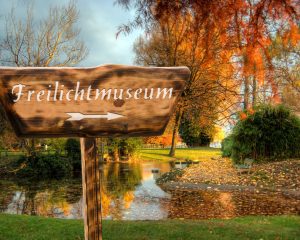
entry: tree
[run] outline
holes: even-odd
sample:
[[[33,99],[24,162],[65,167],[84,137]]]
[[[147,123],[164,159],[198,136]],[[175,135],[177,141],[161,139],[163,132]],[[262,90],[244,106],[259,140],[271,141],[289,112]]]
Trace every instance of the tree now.
[[[1,64],[5,65],[21,67],[46,67],[53,66],[57,67],[66,66],[74,66],[84,59],[87,55],[87,49],[84,44],[79,38],[80,31],[75,27],[76,22],[79,16],[79,13],[74,2],[70,1],[67,6],[57,7],[51,7],[46,18],[37,22],[34,17],[33,12],[33,5],[28,5],[27,9],[26,22],[16,18],[16,16],[13,8],[10,14],[6,18],[5,23],[6,27],[3,39],[2,38],[0,47],[1,51]]]
[[[184,22],[189,22],[190,35],[184,31],[184,36],[194,36],[202,46],[200,46],[190,39],[186,42],[194,45],[190,49],[204,50],[205,59],[214,59],[215,55],[215,51],[210,51],[212,47],[219,46],[219,51],[224,52],[224,56],[227,57],[227,61],[232,63],[234,75],[233,79],[237,79],[236,83],[229,87],[225,82],[221,81],[226,90],[225,92],[230,93],[230,89],[240,88],[240,94],[235,103],[228,103],[227,106],[234,106],[239,105],[245,109],[252,107],[258,102],[258,98],[262,95],[264,101],[280,102],[278,83],[274,77],[275,69],[272,59],[268,50],[272,41],[273,33],[286,31],[290,32],[294,32],[294,27],[299,21],[299,8],[296,1],[286,0],[239,0],[235,1],[229,0],[221,1],[215,0],[207,1],[203,0],[173,1],[141,0],[117,0],[118,3],[128,9],[133,8],[137,11],[135,19],[127,24],[120,26],[118,34],[121,32],[128,34],[133,29],[137,27],[143,27],[148,34],[151,34],[159,28],[167,32],[159,42],[164,42],[169,33],[170,25],[172,26]],[[180,52],[176,44],[171,47],[166,47],[167,51],[164,55],[174,58],[180,55],[174,54]],[[176,112],[176,119],[180,122],[183,110],[180,107]],[[233,108],[226,111],[228,116],[233,116],[239,108]],[[211,64],[204,64],[205,68],[199,68],[204,72],[216,64],[211,61]],[[143,58],[160,63],[157,59],[157,54],[152,54],[152,58]],[[200,105],[189,90],[185,94],[190,95],[196,105]],[[219,105],[229,101],[215,101],[220,109],[227,109]],[[174,66],[179,62],[170,61],[164,66]],[[201,56],[193,55],[196,60],[202,64]],[[182,43],[182,38],[176,38],[175,43]],[[201,32],[205,32],[205,37],[198,37]],[[187,89],[194,89],[194,86],[190,86],[187,82]],[[221,98],[227,98],[227,94],[223,94]],[[186,28],[178,28],[180,34],[182,29]],[[223,117],[217,116],[219,121]],[[210,106],[216,106],[210,102]],[[201,99],[205,102],[207,98]],[[170,154],[173,155],[172,148]],[[191,67],[192,73],[193,78],[193,71]]]
[[[4,149],[9,150],[14,148],[17,147],[17,139],[11,128],[11,127],[6,119],[4,110],[0,104],[0,149]]]
[[[207,129],[204,128],[187,120],[184,120],[180,126],[179,131],[182,138],[187,145],[187,146],[191,147],[204,146],[208,146],[212,139],[212,134],[211,136],[210,130],[211,126]]]
[[[150,144],[159,145],[163,148],[165,148],[167,146],[171,146],[172,142],[172,134],[166,133],[165,132],[162,136],[148,137],[144,139],[144,143],[146,144]],[[179,138],[180,140],[179,136],[176,136],[176,140],[177,142]]]
[[[211,29],[199,25],[200,30],[195,31],[193,24],[196,20],[190,14],[186,17],[179,17],[171,19],[161,26],[154,26],[152,32],[145,38],[139,38],[135,44],[134,49],[136,53],[136,63],[141,65],[172,66],[179,66],[184,65],[189,67],[191,71],[191,76],[186,83],[185,89],[182,95],[175,113],[175,121],[173,126],[171,150],[169,156],[175,156],[176,136],[183,116],[194,115],[199,111],[212,122],[219,113],[225,113],[232,105],[231,99],[238,94],[231,80],[233,68],[230,62],[230,51],[221,51],[222,45],[220,34],[217,28]],[[212,40],[206,43],[206,40],[209,30],[214,32],[210,33]]]
[[[80,172],[81,170],[81,154],[80,143],[78,139],[70,138],[66,140],[65,147],[65,151],[67,152],[67,156],[71,164],[72,164],[73,172]]]
[[[272,60],[272,64],[274,65],[275,71],[274,77],[279,86],[279,91],[281,95],[282,101],[285,105],[289,106],[292,110],[300,113],[300,81],[299,83],[300,75],[300,28],[296,26],[293,26],[292,29],[287,29],[283,32],[279,33],[273,38],[272,43],[269,48],[269,53]]]
[[[5,19],[5,31],[0,42],[0,51],[1,53],[0,64],[6,66],[29,67],[50,67],[74,66],[84,59],[87,55],[88,51],[84,44],[79,37],[80,32],[75,25],[78,19],[79,15],[75,2],[71,1],[65,6],[57,7],[50,7],[48,15],[45,19],[37,21],[34,17],[32,3],[27,5],[26,21],[24,22],[16,17],[13,7],[10,13]],[[33,139],[31,142],[27,140],[23,142],[28,152],[32,153],[35,144]],[[1,109],[1,126],[8,125],[4,115],[3,109]]]

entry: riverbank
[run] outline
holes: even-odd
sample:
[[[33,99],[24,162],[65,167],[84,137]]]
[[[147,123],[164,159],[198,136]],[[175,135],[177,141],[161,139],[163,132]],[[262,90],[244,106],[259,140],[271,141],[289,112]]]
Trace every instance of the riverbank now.
[[[107,240],[143,239],[145,240],[156,239],[162,239],[166,240],[171,239],[250,239],[297,239],[300,234],[300,216],[286,216],[258,217],[244,217],[227,220],[213,219],[215,220],[176,220],[154,221],[103,221],[103,238]],[[14,215],[0,214],[0,240],[13,240],[17,239],[22,240],[32,239],[49,240],[63,239],[65,240],[84,239],[83,234],[83,222],[80,220],[69,220],[18,215]]]

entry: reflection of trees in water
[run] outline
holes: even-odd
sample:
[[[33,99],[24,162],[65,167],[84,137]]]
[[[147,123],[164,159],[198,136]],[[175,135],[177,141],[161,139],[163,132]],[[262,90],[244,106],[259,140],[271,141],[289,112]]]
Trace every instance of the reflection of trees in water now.
[[[109,215],[114,219],[122,219],[122,210],[130,207],[130,205],[134,198],[133,192],[137,186],[141,183],[142,178],[142,174],[140,164],[128,163],[108,163],[103,165],[101,188],[102,206],[102,212],[104,217],[107,217]]]
[[[298,199],[285,197],[278,193],[267,192],[263,193],[237,192],[224,192],[211,190],[203,191],[178,191],[171,191],[171,199],[160,200],[161,207],[168,211],[168,218],[175,218],[205,219],[210,218],[228,218],[237,216],[252,215],[265,215],[296,214],[300,214],[300,200]],[[81,195],[82,197],[81,179],[69,180],[51,181],[35,183],[17,182],[0,180],[0,213],[9,209],[12,213],[61,217],[72,215],[75,219],[82,217]],[[141,164],[119,163],[109,163],[103,165],[101,191],[103,216],[115,219],[122,219],[124,210],[129,209],[134,198],[134,192],[137,186],[141,183],[142,177]]]
[[[31,186],[27,185],[25,189],[21,192],[25,192],[24,195],[25,200],[23,204],[22,213],[22,214],[35,215],[36,215],[37,211],[36,210],[35,197],[37,193],[37,192],[36,188],[31,189]]]
[[[9,208],[11,212],[21,214],[62,217],[72,214],[76,219],[82,217],[81,208],[81,200],[82,194],[81,179],[71,180],[49,181],[30,183],[26,182],[0,181],[0,211],[3,212]],[[104,217],[109,215],[115,219],[121,219],[123,210],[130,207],[131,202],[134,198],[134,190],[141,182],[142,176],[140,164],[118,163],[108,163],[103,166],[102,180],[101,185],[102,209]]]
[[[139,164],[117,163],[106,163],[103,169],[102,179],[102,183],[106,188],[110,195],[111,196],[117,197],[121,197],[129,191],[133,191],[140,183],[142,178],[141,169]]]
[[[5,181],[0,181],[0,212],[2,212],[6,210],[9,203],[13,200],[14,194],[14,193],[17,189],[15,185],[12,182],[8,181],[7,181],[3,180]]]
[[[13,182],[5,183],[6,187],[9,185],[15,187],[9,188],[3,195],[4,196],[12,196],[9,201],[7,201],[2,205],[2,195],[1,193],[1,211],[8,210],[18,214],[38,215],[45,216],[56,216],[57,214],[66,216],[70,214],[71,204],[75,203],[80,201],[81,195],[81,181],[79,180],[77,181],[51,181],[34,183],[20,182]],[[81,217],[81,205],[80,207],[80,211],[77,211],[80,215],[74,217]]]

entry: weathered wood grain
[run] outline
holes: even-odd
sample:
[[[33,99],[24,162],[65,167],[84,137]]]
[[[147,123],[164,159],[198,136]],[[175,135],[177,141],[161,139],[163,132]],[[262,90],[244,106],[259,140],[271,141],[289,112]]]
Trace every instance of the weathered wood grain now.
[[[84,137],[107,136],[137,136],[158,135],[162,134],[168,122],[179,96],[183,90],[185,82],[189,77],[190,73],[189,69],[185,67],[168,68],[142,67],[115,65],[105,65],[100,67],[90,68],[0,68],[0,100],[18,136],[25,137],[56,137],[75,136]],[[40,102],[37,98],[37,92],[49,89],[53,90],[57,81],[65,92],[76,89],[76,84],[80,81],[80,88],[86,91],[90,85],[92,89],[111,89],[113,93],[115,89],[132,89],[132,94],[139,89],[151,89],[173,89],[172,96],[163,98],[163,93],[157,98],[145,99],[140,96],[145,96],[144,92],[136,95],[141,99],[128,98],[118,99],[111,98],[107,99],[88,100],[86,95],[81,101],[79,97],[75,101],[74,92],[69,92],[70,101],[64,96],[60,101],[58,94],[55,101],[53,97],[46,101],[46,93],[40,96]],[[67,121],[71,117],[67,114],[75,112],[91,115],[113,113],[122,115],[123,117],[111,120],[103,119],[83,119],[79,121]],[[13,87],[19,84],[25,85],[22,94],[17,102],[17,88],[12,92]],[[96,90],[91,92],[90,99],[96,99]],[[28,90],[32,90],[36,92],[30,96]]]
[[[102,228],[101,205],[100,179],[99,162],[96,153],[96,142],[95,138],[80,138],[81,150],[82,172],[83,205],[84,224],[85,240],[102,240]]]

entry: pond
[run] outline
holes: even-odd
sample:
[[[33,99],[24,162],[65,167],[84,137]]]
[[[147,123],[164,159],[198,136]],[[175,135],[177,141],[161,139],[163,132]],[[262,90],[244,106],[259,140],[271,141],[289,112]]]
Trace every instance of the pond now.
[[[165,191],[155,183],[155,179],[163,173],[170,171],[172,164],[167,162],[150,162],[143,161],[135,163],[106,163],[101,166],[102,175],[101,194],[103,219],[134,220],[156,220],[170,218],[201,219],[216,218],[229,218],[237,216],[252,215],[268,215],[291,214],[299,214],[300,200],[284,196],[278,193],[271,193],[229,192],[213,190],[190,191],[180,190]],[[5,180],[0,180],[0,212],[16,214],[22,214],[46,216],[51,217],[75,219],[82,218],[82,192],[80,179],[73,180],[47,181],[37,183],[21,181],[16,182]]]

